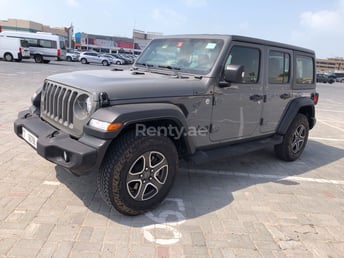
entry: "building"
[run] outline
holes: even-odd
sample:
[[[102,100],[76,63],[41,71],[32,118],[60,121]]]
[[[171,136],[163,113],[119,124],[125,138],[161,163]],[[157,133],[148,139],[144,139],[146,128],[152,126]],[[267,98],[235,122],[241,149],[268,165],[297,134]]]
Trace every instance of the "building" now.
[[[15,19],[10,19],[6,20],[0,20],[0,26],[2,29],[2,31],[14,31],[31,32],[35,33],[36,32],[47,32],[61,36],[66,38],[67,40],[68,35],[67,28],[63,27],[53,27],[32,21],[27,20]]]
[[[318,73],[336,72],[343,71],[344,71],[344,58],[342,58],[336,57],[338,58],[319,59],[316,60],[316,68]]]
[[[159,33],[148,33],[134,29],[133,34],[133,38],[114,36],[98,35],[94,34],[90,34],[83,32],[79,32],[75,33],[75,47],[81,50],[88,50],[92,49],[101,52],[111,53],[112,52],[122,51],[127,52],[134,52],[138,53],[144,49],[147,44],[155,37],[163,34]]]

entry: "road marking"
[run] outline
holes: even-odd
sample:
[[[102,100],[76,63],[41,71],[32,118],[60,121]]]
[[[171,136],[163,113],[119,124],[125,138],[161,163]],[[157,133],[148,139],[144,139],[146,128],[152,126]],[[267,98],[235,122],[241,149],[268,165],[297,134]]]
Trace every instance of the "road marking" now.
[[[330,138],[315,137],[309,137],[309,139],[314,140],[319,140],[330,141],[334,141],[338,142],[339,140],[339,142],[344,141],[344,139]]]
[[[44,181],[43,183],[44,185],[48,185],[57,186],[61,184],[60,182],[54,181]]]
[[[333,128],[341,131],[344,132],[344,129],[341,128],[328,123],[320,120],[318,120],[319,122]]]
[[[336,110],[321,109],[316,109],[316,111],[328,112],[333,113],[344,113],[344,111]]]
[[[230,176],[246,177],[255,178],[261,178],[277,180],[285,180],[298,181],[311,182],[327,184],[342,185],[344,185],[344,180],[335,180],[325,179],[309,178],[294,176],[281,176],[277,175],[259,174],[255,174],[239,172],[235,172],[220,170],[217,171],[211,170],[189,169],[179,169],[183,172],[185,172],[199,174],[217,175]]]

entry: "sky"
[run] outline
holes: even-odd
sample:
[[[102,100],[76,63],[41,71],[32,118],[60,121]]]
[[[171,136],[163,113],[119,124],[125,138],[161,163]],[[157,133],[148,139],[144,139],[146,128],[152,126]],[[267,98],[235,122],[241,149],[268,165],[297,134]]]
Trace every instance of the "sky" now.
[[[54,27],[68,27],[73,24],[75,32],[83,32],[94,34],[131,37],[133,29],[141,30],[147,32],[159,32],[165,35],[202,33],[219,34],[230,34],[254,37],[296,45],[314,50],[318,58],[339,57],[344,57],[344,0],[209,0],[174,0],[170,1],[146,0],[100,0],[96,1],[84,0],[0,0],[0,20],[6,20],[12,18],[30,20]]]

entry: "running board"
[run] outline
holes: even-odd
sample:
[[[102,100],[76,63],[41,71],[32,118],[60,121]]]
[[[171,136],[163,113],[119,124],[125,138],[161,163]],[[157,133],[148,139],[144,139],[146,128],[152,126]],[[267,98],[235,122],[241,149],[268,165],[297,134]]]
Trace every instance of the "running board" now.
[[[276,134],[275,136],[258,140],[251,141],[242,143],[239,143],[214,149],[196,151],[194,155],[190,156],[188,160],[195,163],[197,165],[211,161],[222,159],[227,157],[231,157],[240,155],[255,151],[260,149],[282,143],[284,137]]]

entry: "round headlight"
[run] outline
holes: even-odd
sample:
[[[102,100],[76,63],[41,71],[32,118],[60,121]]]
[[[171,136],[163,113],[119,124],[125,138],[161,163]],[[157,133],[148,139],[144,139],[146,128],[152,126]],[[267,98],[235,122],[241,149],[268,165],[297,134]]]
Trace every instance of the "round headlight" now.
[[[90,114],[92,107],[92,103],[91,99],[88,95],[84,94],[82,94],[77,97],[74,103],[74,113],[76,117],[80,120],[83,120],[87,118]]]

